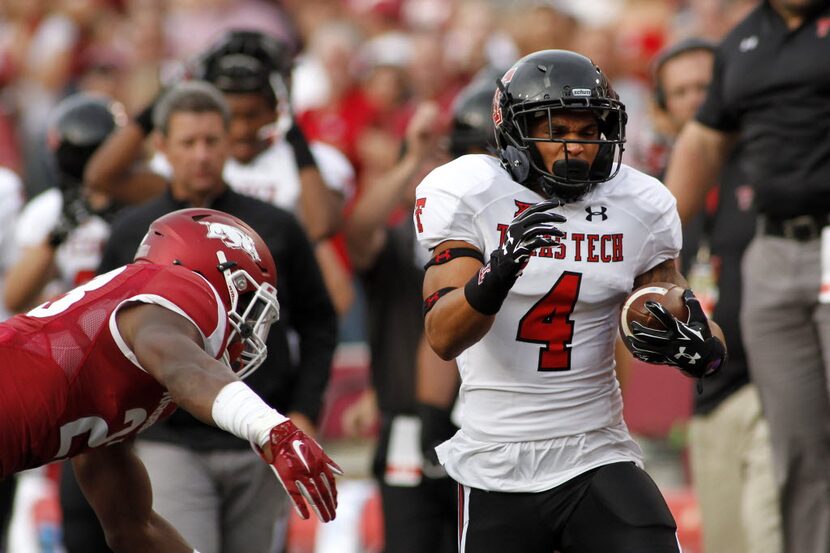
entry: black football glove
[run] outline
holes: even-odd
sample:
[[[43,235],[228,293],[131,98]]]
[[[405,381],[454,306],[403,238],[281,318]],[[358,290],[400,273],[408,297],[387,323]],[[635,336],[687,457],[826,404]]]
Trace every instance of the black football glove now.
[[[71,179],[65,178],[60,186],[62,201],[61,213],[57,223],[48,236],[48,242],[53,248],[61,245],[76,228],[90,218],[92,214],[89,206],[84,196],[79,183],[65,182]]]
[[[558,199],[542,201],[527,209],[513,219],[507,230],[503,244],[492,252],[488,262],[465,286],[465,296],[469,304],[478,311],[486,315],[492,315],[498,312],[507,294],[526,265],[533,251],[540,248],[555,246],[565,234],[554,225],[567,221],[563,215],[547,211],[562,205]]]
[[[721,340],[712,336],[705,313],[691,290],[686,289],[683,294],[684,301],[689,310],[689,322],[682,322],[672,315],[659,303],[652,301],[645,302],[646,309],[665,326],[665,330],[657,330],[646,327],[635,321],[630,324],[632,335],[625,338],[634,356],[646,363],[673,365],[690,377],[700,378],[714,374],[725,364],[727,356],[725,346]]]

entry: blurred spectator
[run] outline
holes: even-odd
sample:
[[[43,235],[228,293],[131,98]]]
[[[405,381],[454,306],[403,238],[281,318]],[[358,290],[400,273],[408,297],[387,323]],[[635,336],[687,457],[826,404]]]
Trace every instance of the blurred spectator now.
[[[425,169],[441,161],[436,156],[438,107],[433,103],[426,103],[419,106],[407,129],[406,152],[391,171],[367,183],[347,224],[347,239],[350,255],[366,289],[368,329],[371,358],[373,390],[353,409],[344,414],[344,426],[356,434],[374,427],[370,411],[365,410],[366,402],[375,399],[381,415],[380,435],[373,465],[373,473],[379,484],[382,496],[386,553],[413,553],[426,551],[449,553],[456,549],[455,485],[441,470],[440,479],[429,473],[421,458],[419,442],[420,433],[416,405],[416,370],[423,330],[421,311],[421,292],[424,256],[419,257],[409,214],[414,205],[414,188]],[[455,371],[454,363],[443,362],[426,347],[423,353],[450,375]]]
[[[92,153],[117,126],[124,123],[123,107],[107,97],[77,94],[64,99],[50,115],[49,145],[58,180],[55,184],[28,201],[20,214],[15,233],[15,262],[10,268],[3,289],[4,304],[14,313],[25,311],[92,278],[99,263],[101,251],[109,233],[109,220],[116,210],[102,194],[86,194],[82,184],[83,169]],[[62,472],[61,506],[63,511],[63,540],[68,552],[109,552],[92,512],[83,498],[69,468]]]
[[[298,46],[296,35],[291,19],[281,8],[279,2],[270,2],[263,0],[169,0],[169,14],[166,20],[166,40],[173,57],[181,60],[188,59],[199,54],[225,32],[237,29],[250,29],[259,31],[291,45],[295,50]]]
[[[768,426],[763,416],[757,389],[751,384],[739,321],[741,258],[755,230],[755,214],[749,189],[737,164],[731,160],[719,177],[719,187],[706,213],[699,216],[700,224],[685,225],[684,233],[684,271],[703,304],[713,308],[713,317],[724,330],[730,361],[721,372],[707,379],[701,391],[694,395],[694,413],[689,426],[689,443],[693,483],[700,506],[704,550],[740,553],[780,553],[782,549],[780,513],[772,465]],[[703,102],[712,77],[716,45],[700,38],[689,38],[669,46],[656,57],[654,72],[656,104],[667,115],[669,139],[674,140],[684,124],[691,120]],[[689,240],[690,226],[700,234]]]
[[[15,235],[15,261],[8,271],[3,290],[5,305],[14,313],[25,311],[50,298],[85,282],[93,276],[100,259],[100,251],[109,233],[108,219],[114,211],[107,198],[99,194],[88,195],[82,188],[83,169],[92,153],[117,126],[117,122],[124,123],[123,108],[106,98],[79,94],[70,97],[59,104],[54,111],[49,133],[50,146],[59,181],[29,201],[21,213]]]
[[[20,180],[15,173],[4,167],[0,166],[0,286],[1,288],[9,265],[9,257],[13,246],[14,226],[19,211],[23,203],[23,188]],[[0,481],[0,551],[3,551],[6,529],[11,514],[16,478],[10,478]],[[5,320],[10,314],[5,307],[5,302],[0,302],[0,320]]]
[[[566,49],[570,46],[572,38],[576,29],[575,20],[568,13],[557,10],[550,4],[539,4],[532,3],[524,9],[505,12],[510,15],[507,23],[509,32],[518,50],[518,58],[533,52],[548,49]]]
[[[309,54],[319,62],[323,70],[323,100],[321,105],[299,114],[298,121],[310,140],[317,140],[333,145],[346,155],[359,173],[361,167],[356,149],[361,134],[366,127],[375,121],[376,115],[375,109],[368,100],[364,92],[358,86],[356,66],[357,54],[361,38],[356,28],[344,22],[326,24],[319,28],[311,38],[309,46]],[[299,86],[304,86],[303,82],[295,82]]]
[[[223,168],[230,151],[230,111],[220,91],[204,81],[189,81],[175,86],[162,97],[155,111],[156,143],[169,162],[172,170],[168,188],[162,195],[124,213],[114,223],[112,237],[105,248],[99,272],[106,272],[131,260],[151,221],[164,214],[186,206],[210,207],[242,218],[263,237],[277,264],[277,286],[281,307],[280,320],[271,329],[267,341],[269,355],[263,365],[246,383],[308,433],[314,435],[335,344],[336,319],[306,234],[293,215],[282,209],[234,191],[223,179]],[[279,491],[268,466],[263,464],[249,445],[180,411],[142,434],[138,450],[154,484],[154,509],[170,520],[202,553],[270,551],[273,544],[282,543],[288,507],[287,497]],[[293,345],[289,333],[297,335]]]
[[[830,321],[827,226],[830,222],[830,143],[825,138],[830,132],[830,88],[815,84],[830,82],[830,0],[773,0],[761,3],[724,38],[717,50],[712,81],[702,107],[679,135],[665,181],[676,197],[682,221],[689,221],[702,207],[705,196],[732,155],[740,166],[743,179],[752,186],[754,204],[758,214],[756,232],[743,257],[741,323],[750,368],[769,426],[778,487],[781,496],[784,549],[787,553],[825,553],[830,550],[830,425],[830,392],[828,388]]]

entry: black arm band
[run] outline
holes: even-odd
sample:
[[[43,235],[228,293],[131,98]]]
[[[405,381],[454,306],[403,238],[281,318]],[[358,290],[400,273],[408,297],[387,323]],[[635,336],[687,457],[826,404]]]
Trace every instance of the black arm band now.
[[[150,134],[154,130],[153,116],[154,108],[155,110],[156,101],[154,100],[139,113],[134,117],[134,121],[142,130],[145,136]]]
[[[476,259],[482,263],[484,263],[484,256],[476,249],[464,247],[460,247],[456,248],[448,248],[436,254],[425,264],[424,268],[425,270],[434,265],[440,265],[448,262],[454,259],[462,257],[470,257]]]
[[[295,122],[288,131],[285,136],[286,141],[292,146],[293,151],[298,170],[310,167],[318,167],[306,138],[298,125]]]
[[[423,306],[423,315],[425,316],[434,306],[437,301],[443,296],[452,291],[456,289],[456,287],[445,287],[433,293],[424,299]]]

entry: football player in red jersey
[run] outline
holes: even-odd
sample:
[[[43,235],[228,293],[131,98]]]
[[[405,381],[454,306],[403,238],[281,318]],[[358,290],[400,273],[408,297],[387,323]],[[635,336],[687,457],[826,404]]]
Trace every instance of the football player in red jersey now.
[[[60,297],[0,325],[0,478],[59,459],[71,458],[80,485],[100,519],[110,547],[117,552],[189,552],[194,551],[166,521],[152,511],[152,494],[148,477],[128,440],[179,406],[201,420],[250,441],[272,467],[303,519],[309,517],[309,507],[324,523],[333,519],[337,502],[334,475],[341,471],[316,443],[281,414],[267,405],[239,379],[257,368],[267,354],[264,341],[279,312],[275,286],[276,268],[267,247],[253,229],[233,216],[213,210],[199,208],[176,211],[154,221],[131,263],[102,275]]]

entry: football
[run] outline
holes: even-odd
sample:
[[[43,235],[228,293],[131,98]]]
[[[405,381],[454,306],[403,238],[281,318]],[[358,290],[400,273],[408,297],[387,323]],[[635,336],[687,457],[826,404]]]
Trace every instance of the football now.
[[[630,323],[636,321],[646,327],[657,329],[665,329],[662,323],[645,308],[645,301],[654,301],[659,303],[670,313],[683,322],[688,322],[689,312],[682,297],[685,288],[672,283],[662,282],[657,282],[642,286],[634,290],[623,305],[620,318],[620,334],[624,337],[631,335]]]

